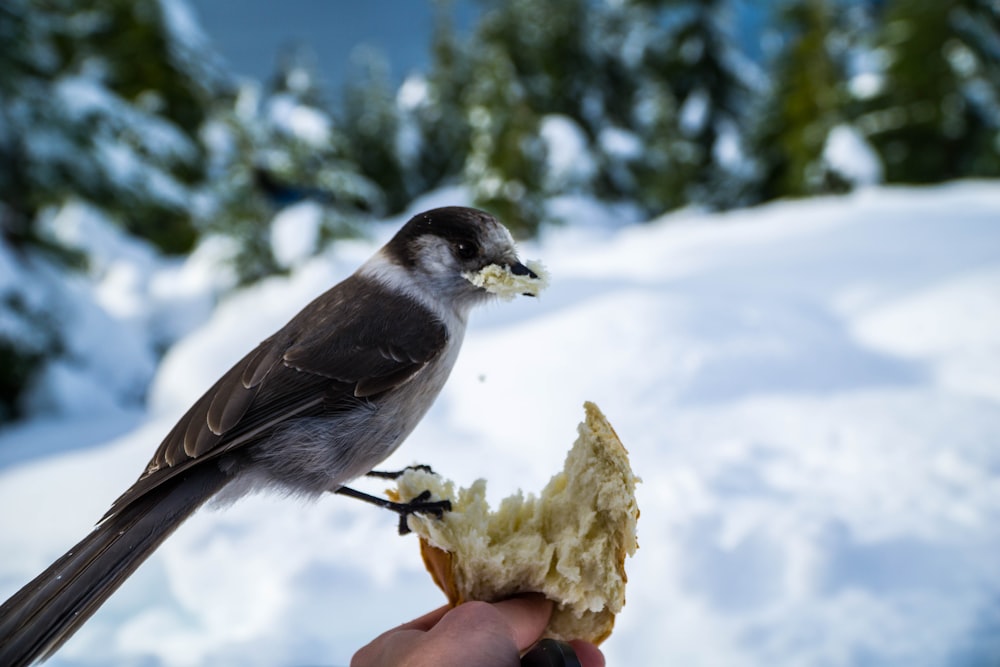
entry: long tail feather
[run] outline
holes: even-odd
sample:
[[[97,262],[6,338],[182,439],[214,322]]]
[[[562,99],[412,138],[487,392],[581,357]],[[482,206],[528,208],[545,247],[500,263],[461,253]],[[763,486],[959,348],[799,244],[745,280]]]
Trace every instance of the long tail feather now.
[[[197,466],[145,494],[104,520],[86,537],[0,607],[0,665],[7,667],[22,667],[48,657],[60,647],[179,525],[229,480],[215,464]]]

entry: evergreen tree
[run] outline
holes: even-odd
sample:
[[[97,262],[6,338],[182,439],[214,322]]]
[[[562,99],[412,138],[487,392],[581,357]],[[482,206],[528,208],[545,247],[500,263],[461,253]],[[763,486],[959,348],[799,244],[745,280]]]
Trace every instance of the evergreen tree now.
[[[411,116],[417,139],[408,166],[409,177],[414,194],[428,191],[452,178],[460,178],[471,144],[471,129],[465,107],[465,96],[473,80],[473,59],[470,47],[459,38],[452,23],[449,3],[440,0],[436,5],[435,24],[431,42],[432,65],[425,80],[410,81],[411,85],[423,86],[424,90],[418,92],[407,111]]]
[[[200,45],[180,41],[159,0],[111,0],[98,6],[78,0],[55,4],[28,0],[11,0],[0,7],[0,28],[5,40],[0,60],[0,161],[17,167],[0,173],[0,196],[10,212],[6,236],[14,241],[35,238],[30,222],[42,207],[60,203],[69,195],[87,200],[109,213],[132,232],[149,239],[169,252],[182,252],[192,246],[196,232],[189,205],[191,188],[199,184],[203,176],[197,130],[221,81],[209,52],[192,53]]]
[[[543,194],[545,175],[545,148],[539,136],[539,118],[527,101],[527,96],[518,80],[516,70],[506,51],[498,47],[486,47],[479,52],[473,67],[473,82],[465,99],[470,126],[470,150],[464,168],[464,179],[472,189],[476,204],[497,214],[515,234],[529,235],[535,232],[544,215]]]
[[[505,51],[523,91],[525,103],[538,113],[563,114],[584,125],[584,100],[593,86],[594,63],[589,45],[592,12],[601,11],[586,0],[482,0],[485,11],[476,30],[476,41],[487,47]]]
[[[68,340],[54,311],[60,301],[75,303],[71,289],[54,277],[61,275],[51,262],[85,270],[87,258],[78,250],[65,248],[42,222],[67,201],[82,200],[97,212],[171,253],[185,252],[193,245],[198,230],[192,204],[204,176],[198,130],[223,80],[208,48],[179,27],[176,13],[158,0],[111,0],[97,4],[80,0],[6,0],[0,4],[0,237],[9,270],[0,288],[0,419],[17,416],[21,397],[50,358],[65,354]]]
[[[28,153],[28,132],[37,112],[32,107],[45,102],[51,87],[47,80],[54,75],[59,65],[55,40],[57,15],[53,12],[33,9],[27,0],[13,0],[0,6],[0,41],[4,46],[0,51],[0,230],[6,243],[19,247],[43,243],[34,226],[34,216],[38,209],[54,197],[45,193],[45,183],[37,184],[33,172],[43,170],[26,159]]]
[[[644,57],[652,41],[656,41],[655,16],[645,7],[624,3],[608,3],[598,5],[596,11],[591,12],[584,27],[590,33],[589,48],[592,65],[591,83],[581,99],[581,114],[584,126],[596,137],[603,128],[611,127],[630,128],[634,122],[635,98],[645,79],[653,78],[667,85],[658,74],[644,68]]]
[[[739,52],[729,24],[730,0],[636,0],[636,4],[653,8],[656,39],[646,51],[646,66],[657,72],[663,81],[667,81],[678,104],[678,124],[696,152],[689,157],[694,162],[687,194],[688,200],[720,207],[734,206],[742,202],[746,176],[743,169],[742,148],[747,133],[745,109],[751,99],[756,72],[750,61]]]
[[[988,0],[958,0],[951,18],[958,40],[946,46],[949,60],[961,80],[963,96],[968,107],[970,123],[966,130],[970,137],[970,154],[964,162],[967,176],[980,177],[1000,177],[1000,6]]]
[[[649,218],[686,204],[692,192],[691,185],[701,167],[702,152],[695,139],[683,133],[677,92],[663,57],[677,51],[674,32],[667,29],[664,18],[673,12],[657,2],[607,3],[593,13],[590,25],[594,88],[587,93],[583,114],[596,141],[594,149],[600,169],[595,182],[595,193],[602,198],[638,203]]]
[[[309,108],[322,109],[328,108],[329,104],[315,54],[307,45],[300,43],[289,43],[282,48],[275,62],[275,68],[266,87],[270,95],[286,95]]]
[[[280,271],[271,249],[267,221],[281,205],[293,201],[281,199],[281,194],[285,186],[272,171],[265,148],[268,136],[261,118],[259,88],[250,84],[243,84],[231,100],[220,102],[202,131],[208,147],[207,164],[210,185],[203,199],[200,212],[205,231],[232,239],[231,259],[240,284]]]
[[[882,93],[873,100],[863,126],[885,161],[887,180],[893,182],[926,183],[967,176],[1000,176],[1000,149],[998,145],[1000,70],[1000,21],[995,3],[975,0],[893,0],[887,5],[879,42],[888,57]]]
[[[753,141],[753,152],[757,161],[759,182],[756,186],[756,197],[767,200],[785,196],[803,196],[841,190],[846,186],[836,180],[824,167],[823,152],[831,129],[845,120],[846,112],[845,74],[842,61],[830,51],[836,29],[833,12],[826,0],[808,0],[786,4],[781,14],[781,30],[787,42],[777,55],[771,94],[766,98]]]
[[[629,164],[636,188],[631,198],[642,207],[648,216],[653,217],[689,203],[690,187],[701,165],[699,161],[701,154],[695,141],[684,135],[680,128],[677,104],[672,92],[664,81],[647,80],[636,94],[633,126],[643,151]]]
[[[271,78],[271,89],[262,93],[255,84],[246,84],[233,99],[220,103],[204,133],[213,147],[210,157],[212,180],[206,199],[209,209],[203,213],[207,228],[236,240],[236,268],[241,282],[250,282],[281,270],[271,252],[269,219],[284,206],[308,199],[324,205],[324,217],[320,242],[355,233],[359,222],[372,212],[384,210],[382,193],[350,158],[347,140],[325,107],[326,96],[310,53],[300,50],[286,52],[278,63],[276,72]]]
[[[361,173],[381,189],[388,214],[401,211],[411,199],[412,193],[407,184],[399,149],[400,120],[390,80],[388,64],[381,54],[371,49],[361,47],[352,56],[354,66],[344,90],[341,117],[342,133],[346,140],[348,156],[358,166]]]

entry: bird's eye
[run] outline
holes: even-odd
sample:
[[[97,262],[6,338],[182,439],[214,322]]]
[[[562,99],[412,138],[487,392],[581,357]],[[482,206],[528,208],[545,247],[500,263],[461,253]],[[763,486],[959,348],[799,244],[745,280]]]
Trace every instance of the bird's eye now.
[[[456,254],[462,259],[467,260],[475,258],[479,253],[479,248],[475,243],[469,242],[458,242],[455,247]]]

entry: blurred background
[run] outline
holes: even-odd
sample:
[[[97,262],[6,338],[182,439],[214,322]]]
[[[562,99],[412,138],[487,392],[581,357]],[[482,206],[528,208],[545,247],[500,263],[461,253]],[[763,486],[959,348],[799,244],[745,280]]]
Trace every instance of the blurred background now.
[[[568,445],[581,400],[598,400],[627,442],[645,484],[631,604],[607,650],[623,664],[748,665],[1000,665],[1000,250],[1000,3],[996,0],[383,0],[366,4],[312,0],[3,0],[0,17],[0,500],[34,511],[0,518],[0,597],[13,591],[72,543],[140,469],[171,421],[227,366],[322,289],[348,273],[411,214],[433,205],[466,204],[491,210],[555,270],[551,294],[533,311],[521,303],[492,309],[474,324],[463,366],[415,440],[431,454],[460,438],[469,446],[457,470],[515,486],[533,479],[538,451],[482,407],[518,400],[519,425]],[[376,603],[411,594],[392,619],[399,623],[439,603],[435,590],[413,589],[416,554],[355,562],[306,527],[378,541],[393,530],[339,504],[301,524],[304,557],[248,604],[241,583],[221,584],[235,619],[205,618],[195,592],[178,584],[176,563],[216,558],[197,540],[224,539],[233,552],[270,554],[253,579],[264,582],[285,554],[233,527],[272,522],[272,531],[295,530],[280,506],[195,519],[121,592],[54,664],[205,664],[238,656],[240,664],[345,664],[353,648],[392,624],[365,606],[341,634],[317,625],[315,582]],[[503,359],[529,359],[545,382],[534,388],[504,378]],[[68,521],[67,508],[88,493],[71,470],[90,470],[93,500]],[[124,625],[162,597],[165,580],[172,606]],[[124,471],[105,480],[79,454]],[[187,636],[188,653],[152,637]],[[557,446],[537,485],[559,466]],[[74,496],[46,492],[55,478]],[[271,610],[244,619],[247,605]]]
[[[319,2],[268,3],[200,0],[192,5],[165,0],[45,3],[11,0],[1,9],[0,95],[0,210],[5,248],[36,254],[66,268],[86,269],[89,252],[47,225],[69,201],[83,206],[165,255],[189,254],[207,235],[229,238],[236,283],[248,283],[284,269],[269,242],[269,220],[282,206],[308,198],[323,205],[316,253],[333,239],[361,233],[366,221],[400,212],[418,196],[448,183],[469,188],[475,205],[497,212],[522,237],[557,219],[545,200],[572,192],[634,208],[634,219],[650,219],[677,208],[730,209],[782,198],[846,192],[863,183],[925,183],[1000,176],[1000,53],[996,3],[989,0],[818,0],[774,2],[652,0],[528,2],[383,2],[362,8]],[[49,359],[66,352],[65,332],[33,302],[28,285],[4,285],[0,411],[6,421],[31,413],[25,394]],[[180,332],[165,331],[157,346],[162,352]],[[142,382],[128,390],[141,401]]]

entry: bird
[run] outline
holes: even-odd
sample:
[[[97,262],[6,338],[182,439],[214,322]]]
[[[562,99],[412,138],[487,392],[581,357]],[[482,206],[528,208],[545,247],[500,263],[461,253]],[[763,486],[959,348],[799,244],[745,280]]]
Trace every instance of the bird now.
[[[351,490],[344,484],[369,472],[393,452],[415,428],[445,384],[459,352],[471,310],[495,296],[468,277],[487,266],[499,265],[518,277],[538,277],[519,260],[512,234],[493,215],[473,208],[453,206],[433,209],[413,216],[354,273],[319,296],[227,371],[198,399],[167,434],[138,478],[114,503],[88,535],[0,607],[0,666],[17,667],[49,658],[185,519],[211,498],[273,488],[308,497]]]

